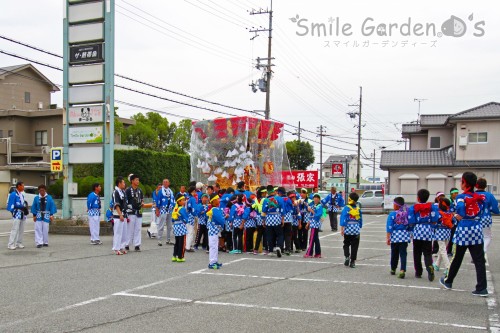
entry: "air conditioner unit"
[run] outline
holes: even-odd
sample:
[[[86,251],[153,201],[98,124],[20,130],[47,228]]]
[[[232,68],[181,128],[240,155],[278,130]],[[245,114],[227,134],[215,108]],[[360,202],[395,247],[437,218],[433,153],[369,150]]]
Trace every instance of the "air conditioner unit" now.
[[[41,149],[42,154],[50,154],[50,148],[51,150],[50,146],[42,146]]]
[[[43,102],[38,102],[38,109],[41,110],[43,109]]]
[[[468,143],[468,136],[460,136],[459,138],[458,145],[461,147],[466,147]]]
[[[15,185],[18,181],[18,179],[16,178],[12,178],[12,185]]]

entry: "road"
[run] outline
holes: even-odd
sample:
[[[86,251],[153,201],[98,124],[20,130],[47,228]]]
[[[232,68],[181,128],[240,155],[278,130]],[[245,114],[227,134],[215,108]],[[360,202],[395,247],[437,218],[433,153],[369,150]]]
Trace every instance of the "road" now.
[[[172,254],[172,246],[157,247],[155,240],[143,238],[142,252],[118,256],[111,254],[111,237],[103,237],[104,246],[90,246],[88,237],[80,236],[50,235],[50,248],[35,249],[31,234],[26,235],[25,249],[12,251],[6,249],[7,236],[0,236],[0,276],[2,295],[0,302],[0,332],[140,332],[161,331],[190,332],[196,331],[215,332],[273,332],[298,331],[333,332],[347,331],[354,332],[465,332],[494,330],[498,319],[497,296],[494,290],[499,288],[500,262],[498,242],[495,238],[490,249],[488,270],[490,298],[476,298],[471,295],[475,282],[475,271],[468,254],[453,286],[456,290],[446,291],[441,289],[437,280],[415,279],[410,251],[408,278],[402,280],[388,274],[389,248],[385,243],[385,216],[365,215],[365,225],[362,232],[357,269],[343,267],[340,234],[325,231],[321,235],[323,259],[305,259],[298,254],[287,257],[221,254],[222,270],[206,270],[208,260],[206,252],[187,253],[185,263],[173,263],[169,261]],[[0,229],[4,231],[10,221],[0,221]]]

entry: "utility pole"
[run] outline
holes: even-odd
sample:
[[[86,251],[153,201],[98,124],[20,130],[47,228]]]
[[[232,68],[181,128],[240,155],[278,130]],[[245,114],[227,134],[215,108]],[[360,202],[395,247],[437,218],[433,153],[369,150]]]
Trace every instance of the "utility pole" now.
[[[252,9],[249,15],[265,14],[269,14],[269,25],[268,29],[253,29],[248,31],[256,35],[250,39],[253,39],[258,36],[257,33],[259,32],[268,31],[268,51],[267,58],[257,58],[257,70],[264,66],[266,79],[265,86],[266,97],[265,112],[265,119],[270,119],[270,91],[272,71],[270,67],[275,66],[270,62],[275,59],[272,56],[272,20],[273,16],[272,5],[272,0],[270,2],[270,9],[265,10],[259,9],[259,11]],[[267,60],[267,65],[262,65],[260,64],[260,60]]]
[[[361,139],[362,117],[362,87],[360,87],[360,93],[359,104],[353,105],[348,105],[350,106],[354,106],[359,107],[359,111],[358,112],[354,112],[348,113],[351,118],[356,118],[354,117],[358,116],[358,126],[357,155],[357,166],[356,185],[358,189],[360,184],[361,168],[360,156],[361,152]]]
[[[375,183],[375,161],[376,151],[374,148],[373,153],[373,169],[372,182]]]
[[[323,189],[322,185],[323,175],[323,163],[322,156],[323,136],[325,136],[326,127],[322,125],[321,125],[318,127],[320,139],[320,172],[319,189],[321,190]]]
[[[301,139],[301,124],[299,120],[298,125],[298,133],[297,131],[298,135],[297,133],[298,137],[298,140],[300,143]]]

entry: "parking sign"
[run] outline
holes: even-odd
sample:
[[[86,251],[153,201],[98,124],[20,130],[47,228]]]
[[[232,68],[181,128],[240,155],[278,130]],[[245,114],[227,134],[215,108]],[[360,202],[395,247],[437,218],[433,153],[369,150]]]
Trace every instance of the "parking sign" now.
[[[59,147],[57,148],[52,148],[51,151],[51,172],[62,172],[63,168],[63,157],[62,159],[63,153],[63,148]]]

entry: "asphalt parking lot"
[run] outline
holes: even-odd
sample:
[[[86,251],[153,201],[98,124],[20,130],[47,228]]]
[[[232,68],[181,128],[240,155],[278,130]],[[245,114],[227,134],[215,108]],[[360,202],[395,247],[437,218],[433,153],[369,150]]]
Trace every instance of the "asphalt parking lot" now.
[[[156,240],[148,239],[144,228],[142,252],[116,256],[111,253],[111,237],[103,237],[104,246],[91,246],[87,236],[49,235],[49,248],[35,249],[32,232],[25,235],[25,249],[12,251],[6,249],[8,220],[0,221],[0,280],[3,288],[0,302],[0,332],[116,332],[121,331],[234,332],[272,332],[299,331],[332,332],[348,330],[352,332],[382,331],[387,332],[460,332],[484,330],[496,331],[498,322],[496,283],[500,276],[499,244],[495,237],[490,248],[488,272],[490,297],[480,298],[471,295],[475,282],[475,271],[468,254],[451,291],[441,290],[438,280],[442,273],[438,271],[435,282],[414,278],[412,251],[409,255],[407,278],[399,279],[389,274],[389,248],[385,243],[385,215],[365,215],[365,225],[362,232],[357,268],[344,268],[341,236],[326,230],[320,234],[323,259],[305,259],[300,255],[281,257],[243,254],[239,255],[220,254],[219,260],[225,265],[219,270],[207,270],[208,256],[204,251],[186,253],[186,263],[170,263],[173,246],[158,247]]]

